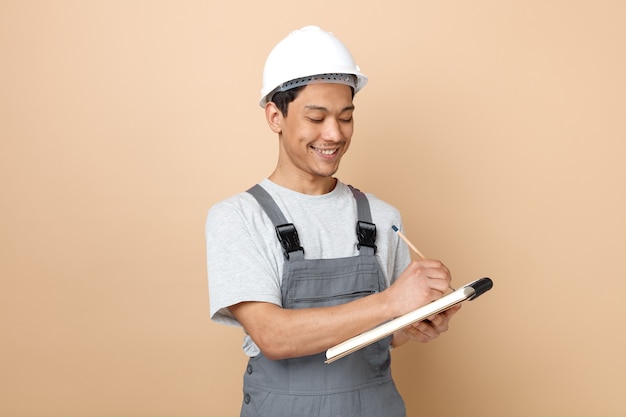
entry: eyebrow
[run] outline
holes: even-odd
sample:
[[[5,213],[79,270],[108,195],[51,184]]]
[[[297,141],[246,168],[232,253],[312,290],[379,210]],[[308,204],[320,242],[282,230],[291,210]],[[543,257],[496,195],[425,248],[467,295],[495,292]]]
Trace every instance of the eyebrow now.
[[[312,105],[307,105],[306,104],[305,109],[310,110],[316,110],[328,112],[329,111],[328,108],[322,106]],[[353,104],[342,109],[341,112],[342,113],[346,111],[353,110],[355,109],[355,106]]]

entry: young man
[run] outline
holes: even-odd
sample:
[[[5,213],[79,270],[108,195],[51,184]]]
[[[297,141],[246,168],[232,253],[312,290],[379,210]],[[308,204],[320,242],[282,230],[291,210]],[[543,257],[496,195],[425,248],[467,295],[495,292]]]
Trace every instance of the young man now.
[[[250,357],[244,376],[244,391],[241,416],[295,417],[314,416],[405,416],[405,407],[390,374],[390,349],[411,340],[427,342],[447,330],[449,319],[459,308],[451,309],[329,364],[325,364],[325,352],[329,347],[441,297],[450,286],[450,272],[441,262],[434,260],[411,261],[407,247],[392,230],[392,225],[402,226],[399,211],[370,194],[366,195],[342,183],[334,176],[352,138],[355,108],[352,98],[367,82],[347,49],[334,35],[314,26],[308,26],[291,33],[272,50],[265,64],[260,104],[264,108],[268,126],[278,136],[279,154],[275,170],[258,185],[217,204],[209,210],[206,232],[211,318],[220,323],[242,326],[245,332],[243,351]]]

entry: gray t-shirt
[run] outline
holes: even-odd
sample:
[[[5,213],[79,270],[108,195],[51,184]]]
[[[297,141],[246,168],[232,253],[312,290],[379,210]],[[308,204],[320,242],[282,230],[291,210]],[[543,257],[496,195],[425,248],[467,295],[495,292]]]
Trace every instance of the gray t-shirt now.
[[[216,204],[209,211],[206,224],[207,258],[211,319],[219,323],[240,326],[228,309],[229,306],[246,301],[268,302],[281,306],[281,281],[284,256],[273,224],[252,195],[244,191]],[[316,196],[302,194],[280,186],[265,178],[260,184],[273,198],[289,222],[295,224],[306,259],[331,259],[358,255],[356,232],[357,213],[356,202],[350,189],[344,184],[338,181],[334,190],[327,194]],[[387,280],[390,285],[410,263],[410,255],[407,247],[392,229],[393,224],[402,230],[401,217],[397,209],[372,195],[366,193],[371,209],[373,223],[377,226],[376,256]],[[260,352],[246,334],[243,349],[251,357]]]

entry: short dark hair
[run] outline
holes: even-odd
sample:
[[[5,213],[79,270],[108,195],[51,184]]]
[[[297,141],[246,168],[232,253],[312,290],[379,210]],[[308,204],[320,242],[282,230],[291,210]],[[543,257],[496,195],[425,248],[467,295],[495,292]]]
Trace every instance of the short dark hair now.
[[[300,92],[305,86],[305,85],[293,88],[286,91],[280,91],[276,93],[271,97],[270,101],[274,103],[284,116],[287,116],[288,112],[288,107],[291,102],[295,100]]]
[[[288,107],[290,103],[296,99],[300,92],[307,85],[304,85],[284,91],[277,92],[273,95],[269,101],[274,103],[284,116],[286,117],[288,113]],[[352,98],[354,98],[355,92],[351,87],[352,94]]]

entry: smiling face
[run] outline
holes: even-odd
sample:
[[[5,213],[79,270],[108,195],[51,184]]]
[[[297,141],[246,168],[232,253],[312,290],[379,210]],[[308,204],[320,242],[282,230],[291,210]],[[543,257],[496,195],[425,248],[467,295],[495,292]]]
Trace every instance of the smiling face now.
[[[336,182],[333,176],[338,169],[341,159],[349,147],[353,131],[353,114],[352,91],[350,87],[342,84],[319,83],[307,85],[289,105],[287,116],[283,115],[272,102],[266,106],[266,116],[271,129],[279,135],[279,155],[277,167],[269,179],[280,185],[305,194],[323,194],[332,190]]]

